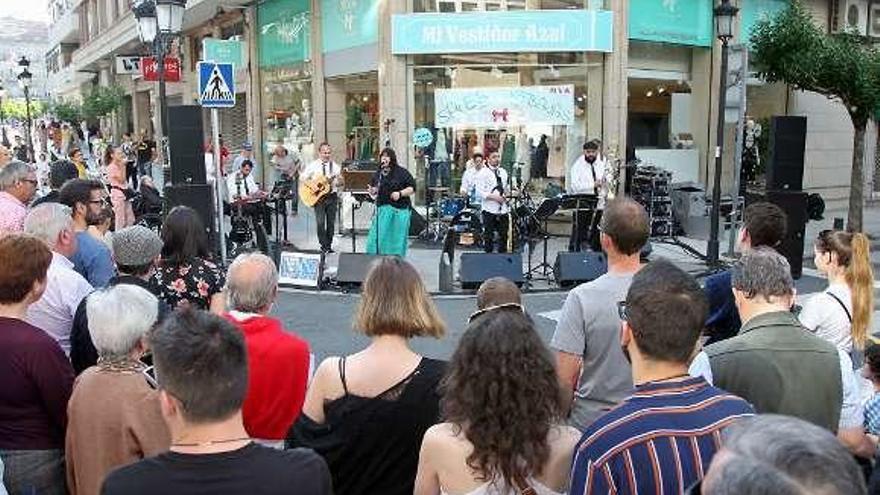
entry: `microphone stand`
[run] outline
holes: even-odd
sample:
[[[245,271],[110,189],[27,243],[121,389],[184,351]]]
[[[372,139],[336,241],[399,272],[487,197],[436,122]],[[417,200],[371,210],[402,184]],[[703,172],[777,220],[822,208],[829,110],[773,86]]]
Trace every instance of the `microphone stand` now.
[[[374,210],[374,218],[373,222],[375,227],[375,240],[376,254],[381,256],[380,247],[380,235],[379,202],[379,198],[381,194],[382,181],[384,174],[381,169],[378,171],[377,192],[375,203],[376,206]]]

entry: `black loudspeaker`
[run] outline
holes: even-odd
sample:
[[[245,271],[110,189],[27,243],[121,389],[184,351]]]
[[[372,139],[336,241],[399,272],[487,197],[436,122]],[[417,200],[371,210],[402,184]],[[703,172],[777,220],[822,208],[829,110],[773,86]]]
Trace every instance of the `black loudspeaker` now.
[[[767,190],[778,190],[799,191],[803,189],[804,164],[807,118],[798,116],[774,116],[771,120],[771,126],[769,140],[769,158],[766,170],[766,184]]]
[[[171,168],[171,179],[173,184],[206,184],[206,173],[203,143],[204,139],[202,115],[202,110],[200,106],[170,106],[168,110],[168,130],[169,156]]]
[[[217,249],[217,239],[215,233],[215,212],[212,187],[207,184],[190,184],[186,185],[172,185],[165,188],[165,197],[166,215],[172,209],[177,206],[187,206],[193,208],[199,215],[204,225],[211,246]]]
[[[584,252],[562,252],[558,253],[554,266],[554,273],[557,284],[561,287],[571,287],[578,284],[594,280],[607,272],[607,261],[605,253],[597,252],[588,251]]]
[[[369,254],[355,253],[341,253],[339,256],[337,272],[337,283],[348,286],[358,286],[362,284],[365,279],[370,267],[375,260],[382,258],[382,256]]]
[[[766,197],[767,201],[780,207],[787,214],[787,233],[781,245],[777,249],[790,263],[792,275],[796,280],[802,276],[803,258],[805,243],[805,229],[807,221],[807,193],[796,191],[768,191]]]
[[[414,208],[410,207],[411,215],[409,230],[408,236],[413,237],[417,236],[423,232],[427,227],[427,222],[424,216],[423,216],[417,211]]]
[[[460,260],[460,280],[463,289],[475,289],[486,280],[493,277],[504,277],[519,285],[523,284],[522,256],[518,253],[513,254],[491,253],[462,253]]]

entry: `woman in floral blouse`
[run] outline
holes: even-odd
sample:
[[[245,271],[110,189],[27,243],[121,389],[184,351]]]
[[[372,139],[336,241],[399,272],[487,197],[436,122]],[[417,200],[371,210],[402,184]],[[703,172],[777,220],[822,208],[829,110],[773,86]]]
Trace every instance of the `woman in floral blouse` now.
[[[160,266],[155,275],[155,281],[158,286],[163,300],[173,308],[186,305],[220,314],[224,311],[224,297],[222,292],[225,282],[225,276],[222,268],[208,259],[209,251],[204,226],[196,211],[187,206],[179,206],[172,209],[167,216],[162,228],[162,239],[164,244]]]

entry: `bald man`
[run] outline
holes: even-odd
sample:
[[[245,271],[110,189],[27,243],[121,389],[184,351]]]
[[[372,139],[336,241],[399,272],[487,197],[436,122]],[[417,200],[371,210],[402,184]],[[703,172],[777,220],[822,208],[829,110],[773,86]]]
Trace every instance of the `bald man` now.
[[[224,316],[239,328],[244,335],[248,355],[249,383],[243,410],[245,428],[250,436],[272,446],[281,446],[288,430],[300,413],[303,404],[311,366],[311,359],[308,343],[291,331],[285,331],[280,321],[268,315],[276,299],[278,283],[278,274],[274,262],[265,255],[257,253],[247,253],[236,258],[230,267],[227,275],[226,294],[230,311]]]

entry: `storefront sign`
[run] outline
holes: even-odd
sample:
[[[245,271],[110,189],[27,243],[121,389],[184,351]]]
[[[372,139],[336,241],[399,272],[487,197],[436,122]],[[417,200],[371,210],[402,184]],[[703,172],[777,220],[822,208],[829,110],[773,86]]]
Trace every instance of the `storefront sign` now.
[[[613,12],[601,10],[529,10],[525,11],[497,11],[491,12],[398,14],[392,17],[392,53],[397,54],[460,53],[489,52],[541,52],[592,51],[611,52],[613,44]]]
[[[206,61],[212,61],[218,63],[225,63],[232,64],[237,68],[243,68],[242,54],[243,50],[243,42],[235,40],[222,40],[211,38],[205,38],[203,41],[203,54],[202,59]]]
[[[433,134],[430,129],[422,127],[415,130],[413,137],[413,142],[414,146],[421,148],[426,148],[430,146],[433,141]]]
[[[116,75],[132,75],[141,74],[141,57],[139,54],[134,56],[116,56]]]
[[[548,86],[439,89],[435,90],[435,125],[439,128],[456,126],[501,127],[517,125],[571,125],[574,120],[574,85],[569,85]]]
[[[753,29],[758,22],[767,18],[771,18],[783,10],[790,4],[790,0],[743,0],[741,4],[740,11],[741,20],[740,24],[741,28],[741,39],[743,43],[748,43]]]
[[[311,59],[311,12],[309,0],[268,0],[258,6],[258,22],[259,26],[258,39],[259,61],[260,67],[273,67],[297,64]]]
[[[164,57],[164,78],[166,82],[179,82],[181,77],[180,62],[179,58],[169,57]],[[153,82],[158,81],[158,65],[154,57],[143,57],[141,61],[141,67],[144,80]]]
[[[629,39],[638,40],[707,47],[713,43],[713,0],[629,0]]]
[[[378,19],[379,0],[321,0],[322,18],[322,51],[325,53],[337,51],[378,43],[379,26]]]

